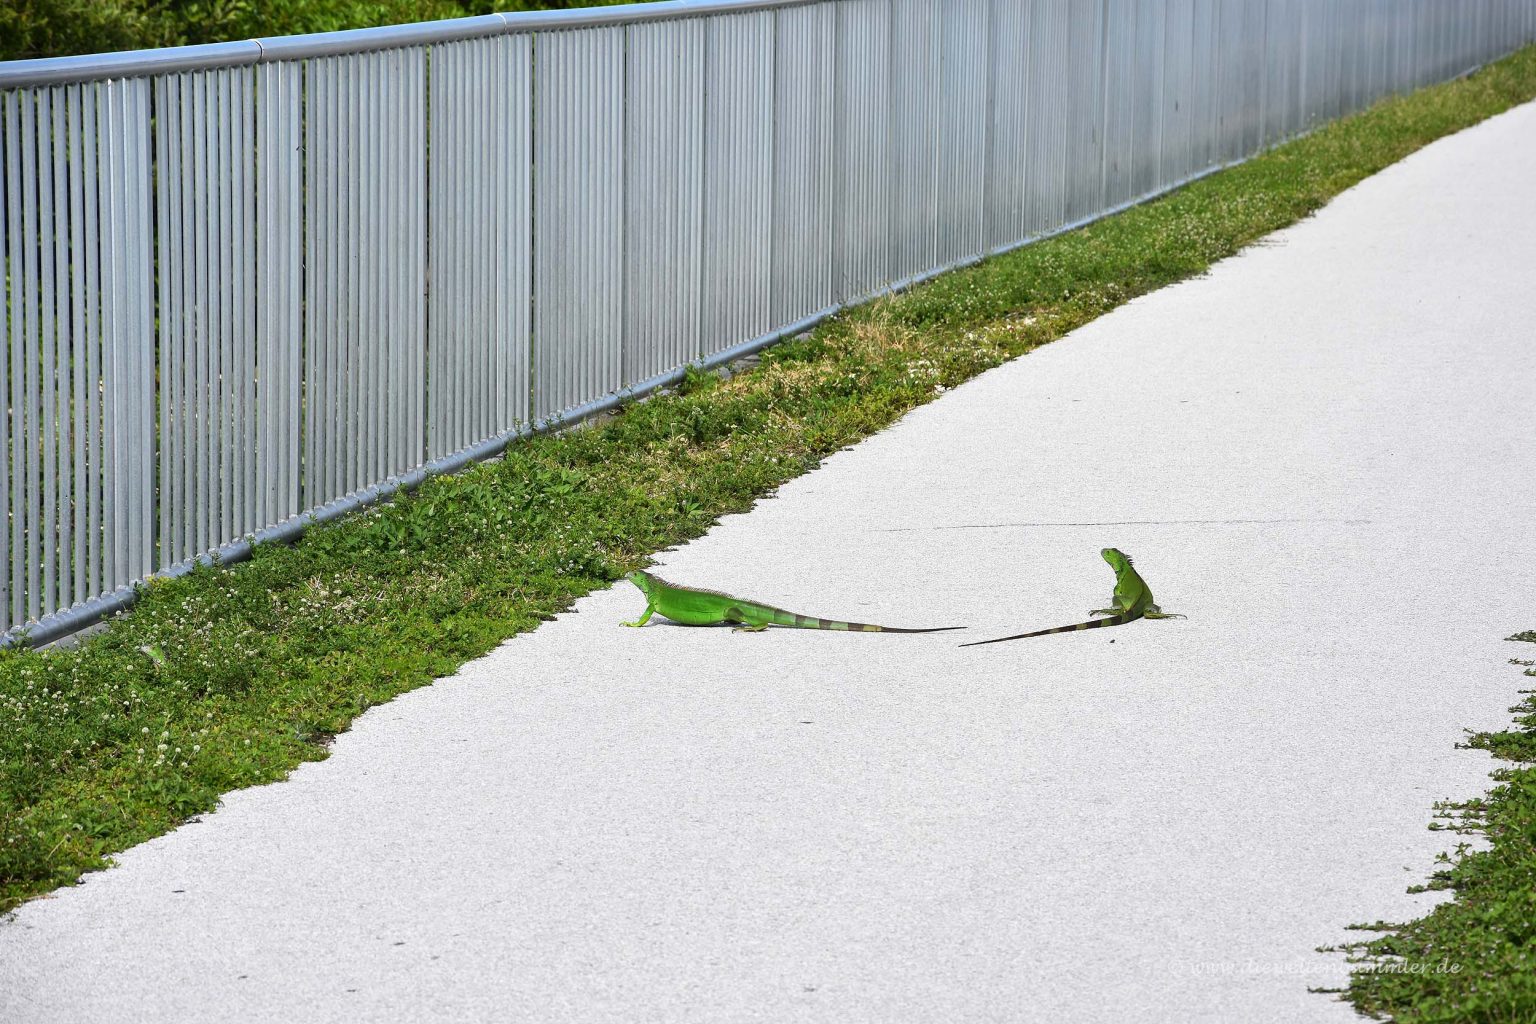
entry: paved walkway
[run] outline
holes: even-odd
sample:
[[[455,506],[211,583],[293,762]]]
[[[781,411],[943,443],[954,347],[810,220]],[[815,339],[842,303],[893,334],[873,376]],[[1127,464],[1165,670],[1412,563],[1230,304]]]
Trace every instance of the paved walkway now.
[[[1486,755],[1453,749],[1464,728],[1502,725],[1518,684],[1502,636],[1536,625],[1529,570],[1536,561],[1536,107],[1530,105],[1425,150],[1203,278],[1139,300],[1059,342],[969,383],[663,560],[667,575],[824,615],[907,624],[973,623],[972,639],[1077,620],[1111,590],[1100,546],[1128,549],[1177,620],[960,651],[954,638],[619,627],[640,605],[624,584],[445,680],[364,715],[326,762],[302,767],[290,782],[231,795],[217,814],[124,854],[120,867],[25,908],[0,930],[0,1020],[31,1021],[829,1021],[1348,1021],[1347,1007],[1306,988],[1345,980],[1341,958],[1314,952],[1354,922],[1418,914],[1432,897],[1406,897],[1448,841],[1425,830],[1434,800],[1486,790]]]

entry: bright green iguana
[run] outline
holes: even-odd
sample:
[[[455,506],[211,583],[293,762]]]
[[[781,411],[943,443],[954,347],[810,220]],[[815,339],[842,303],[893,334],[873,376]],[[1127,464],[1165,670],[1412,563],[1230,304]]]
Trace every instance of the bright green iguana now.
[[[646,597],[647,606],[639,620],[622,624],[633,627],[643,626],[655,612],[677,622],[689,625],[708,625],[739,622],[738,631],[760,632],[770,625],[831,630],[906,633],[922,633],[961,629],[966,627],[948,627],[924,629],[908,629],[824,619],[802,615],[713,591],[674,586],[647,572],[635,571],[625,577],[636,585]]]
[[[1124,624],[1140,618],[1156,619],[1169,618],[1185,618],[1181,615],[1162,612],[1154,602],[1150,589],[1134,568],[1130,557],[1115,548],[1105,548],[1100,554],[1115,571],[1116,581],[1110,608],[1093,610],[1088,614],[1111,616],[1107,618],[961,645],[971,646],[1080,630]]]

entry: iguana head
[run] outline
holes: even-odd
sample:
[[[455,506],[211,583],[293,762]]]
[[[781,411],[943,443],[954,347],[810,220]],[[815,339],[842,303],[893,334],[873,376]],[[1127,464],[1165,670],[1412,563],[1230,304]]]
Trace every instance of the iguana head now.
[[[1116,548],[1106,548],[1101,551],[1102,558],[1110,565],[1117,575],[1121,573],[1132,565],[1131,558]]]
[[[625,577],[649,597],[658,581],[651,575],[641,570],[629,572]]]

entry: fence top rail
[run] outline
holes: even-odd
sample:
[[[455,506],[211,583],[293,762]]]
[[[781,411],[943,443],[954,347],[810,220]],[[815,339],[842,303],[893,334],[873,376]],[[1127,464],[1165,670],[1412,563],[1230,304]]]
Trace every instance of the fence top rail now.
[[[0,62],[0,90],[201,70],[349,54],[486,37],[495,35],[593,27],[795,7],[819,0],[663,0],[652,3],[632,3],[612,6],[509,13],[321,33],[274,37],[188,46]]]

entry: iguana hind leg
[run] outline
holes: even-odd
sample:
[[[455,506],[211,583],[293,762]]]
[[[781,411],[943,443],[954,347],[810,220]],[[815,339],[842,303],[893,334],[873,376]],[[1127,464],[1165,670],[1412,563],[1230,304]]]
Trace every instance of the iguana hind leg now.
[[[1109,608],[1105,609],[1096,609],[1089,612],[1090,615],[1117,615],[1121,613],[1122,609],[1118,608]]]
[[[1165,613],[1157,605],[1150,605],[1143,613],[1143,618],[1154,619],[1184,619],[1188,616],[1176,613]]]
[[[770,622],[757,616],[749,614],[738,608],[734,607],[727,610],[725,614],[725,621],[732,621],[740,623],[733,631],[738,632],[760,632],[766,630]]]

